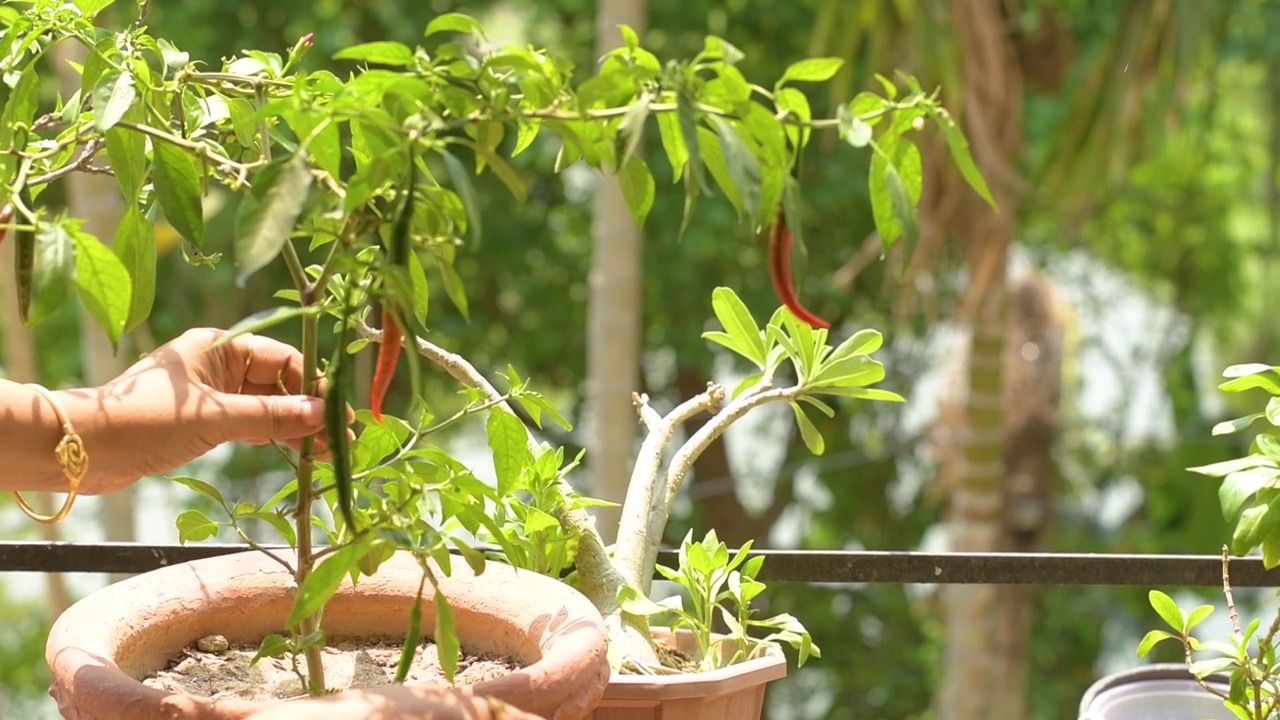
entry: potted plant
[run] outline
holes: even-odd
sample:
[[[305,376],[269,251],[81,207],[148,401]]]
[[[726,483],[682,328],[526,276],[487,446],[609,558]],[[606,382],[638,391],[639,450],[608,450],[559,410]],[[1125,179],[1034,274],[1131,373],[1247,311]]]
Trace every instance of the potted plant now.
[[[662,64],[623,26],[624,45],[604,58],[597,74],[575,87],[566,64],[527,47],[488,48],[474,19],[457,13],[438,16],[425,29],[427,49],[386,41],[365,42],[334,55],[354,68],[348,78],[299,68],[312,39],[304,36],[284,55],[247,49],[210,72],[144,27],[146,0],[135,23],[117,31],[97,28],[93,19],[111,0],[33,0],[25,9],[0,12],[10,50],[0,61],[8,89],[0,120],[0,188],[7,203],[0,227],[13,235],[24,319],[34,326],[65,299],[71,287],[114,342],[150,315],[156,279],[149,224],[162,214],[183,238],[183,254],[195,266],[217,264],[222,255],[206,245],[201,195],[216,188],[239,197],[232,252],[238,284],[274,261],[287,266],[293,287],[276,292],[283,304],[254,314],[225,333],[221,343],[287,323],[300,325],[304,393],[327,385],[326,461],[308,438],[296,455],[280,449],[295,476],[264,503],[233,502],[201,479],[177,479],[224,511],[216,518],[188,510],[176,520],[182,541],[199,541],[227,527],[245,539],[252,552],[168,568],[109,587],[70,608],[51,632],[48,654],[63,715],[101,717],[245,717],[253,713],[352,713],[376,707],[410,713],[485,712],[492,697],[552,718],[584,717],[595,705],[612,670],[617,701],[661,690],[675,703],[737,689],[782,675],[778,641],[798,646],[801,660],[817,650],[793,617],[751,618],[760,560],[728,549],[713,536],[684,542],[680,566],[663,572],[691,592],[691,608],[647,600],[657,552],[674,498],[693,460],[734,421],[765,402],[789,402],[811,450],[823,448],[801,404],[830,413],[820,395],[894,401],[895,394],[869,387],[885,374],[871,357],[882,338],[866,329],[832,346],[823,323],[800,305],[790,283],[791,226],[801,207],[791,172],[813,129],[834,128],[854,147],[872,147],[871,198],[882,242],[916,241],[922,159],[909,135],[934,120],[966,179],[990,200],[960,131],[933,95],[903,75],[906,92],[882,77],[884,94],[862,93],[830,119],[814,119],[797,83],[825,81],[841,66],[831,57],[796,62],[770,90],[749,84],[735,66],[742,52],[713,35],[693,61]],[[426,340],[428,269],[436,271],[448,296],[465,315],[466,293],[452,262],[464,235],[479,232],[480,218],[466,164],[493,171],[521,201],[525,185],[503,155],[519,155],[544,131],[558,139],[560,168],[578,161],[619,174],[635,220],[643,223],[656,190],[653,175],[635,149],[651,115],[691,210],[709,175],[753,228],[772,221],[770,265],[783,308],[762,330],[731,289],[718,289],[711,304],[724,329],[706,336],[756,364],[758,372],[733,391],[717,385],[663,416],[637,396],[638,415],[648,429],[614,549],[604,547],[581,498],[566,481],[577,461],[534,439],[510,408],[562,422],[553,405],[510,368],[501,391],[465,359]],[[337,638],[399,637],[390,683],[402,684],[420,658],[422,634],[433,637],[442,685],[453,682],[462,651],[505,654],[514,664],[504,676],[455,689],[420,686],[358,691],[284,707],[142,684],[176,655],[220,665],[230,642],[253,641],[249,668],[271,664],[296,677],[296,694],[331,695],[324,666]],[[35,202],[48,185],[79,171],[113,173],[128,205],[112,248]],[[426,437],[472,416],[484,416],[497,483],[491,487]],[[40,113],[38,62],[55,41],[87,47],[80,91]],[[420,355],[466,387],[466,405],[436,421],[418,391]],[[362,431],[347,435],[351,356],[374,344],[377,357],[370,407],[354,414]],[[381,410],[402,346],[413,390],[399,418]],[[704,410],[714,418],[661,465],[680,422]],[[294,550],[270,553],[245,531],[249,521],[270,525]],[[759,687],[745,701],[712,699],[738,718],[759,711]],[[504,563],[488,562],[470,539],[493,540]],[[648,617],[667,613],[673,633],[651,634]],[[733,630],[726,638],[710,633],[716,614]],[[572,567],[571,587],[551,578]],[[263,690],[256,674],[244,694]]]
[[[1280,454],[1280,368],[1254,362],[1226,368],[1220,390],[1236,393],[1259,389],[1271,396],[1262,410],[1214,425],[1213,436],[1243,432],[1260,419],[1267,422],[1251,441],[1248,455],[1189,470],[1208,476],[1222,478],[1219,497],[1225,520],[1236,523],[1229,546],[1222,547],[1223,589],[1231,630],[1225,640],[1202,641],[1192,631],[1213,613],[1213,606],[1205,604],[1189,610],[1181,608],[1167,594],[1153,589],[1149,603],[1169,628],[1149,631],[1138,647],[1140,657],[1167,639],[1183,645],[1187,677],[1200,687],[1202,699],[1210,694],[1226,714],[1222,717],[1236,717],[1246,720],[1269,720],[1280,715],[1280,678],[1277,674],[1276,651],[1280,622],[1280,609],[1264,629],[1260,617],[1243,626],[1232,593],[1229,572],[1229,555],[1245,556],[1261,548],[1263,565],[1269,570],[1280,564]]]

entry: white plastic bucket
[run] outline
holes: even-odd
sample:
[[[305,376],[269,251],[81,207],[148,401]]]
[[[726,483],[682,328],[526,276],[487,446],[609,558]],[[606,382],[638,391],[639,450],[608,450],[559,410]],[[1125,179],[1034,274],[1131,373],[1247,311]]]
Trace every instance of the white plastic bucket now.
[[[1200,686],[1183,665],[1160,664],[1127,670],[1104,677],[1095,683],[1085,695],[1080,708],[1079,720],[1237,720],[1235,715],[1223,705],[1223,701]],[[1227,686],[1224,678],[1210,678],[1210,684],[1226,692]]]

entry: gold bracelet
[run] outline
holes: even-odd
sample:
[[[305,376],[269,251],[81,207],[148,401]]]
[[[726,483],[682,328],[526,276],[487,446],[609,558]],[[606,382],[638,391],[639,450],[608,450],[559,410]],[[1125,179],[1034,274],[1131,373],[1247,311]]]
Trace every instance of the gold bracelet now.
[[[69,482],[68,494],[61,509],[53,515],[47,516],[36,513],[25,501],[19,491],[12,491],[19,507],[32,519],[43,524],[56,524],[67,516],[75,501],[80,485],[88,471],[88,456],[83,441],[60,405],[48,390],[40,385],[27,384],[52,406],[64,434],[54,451],[65,476]]]

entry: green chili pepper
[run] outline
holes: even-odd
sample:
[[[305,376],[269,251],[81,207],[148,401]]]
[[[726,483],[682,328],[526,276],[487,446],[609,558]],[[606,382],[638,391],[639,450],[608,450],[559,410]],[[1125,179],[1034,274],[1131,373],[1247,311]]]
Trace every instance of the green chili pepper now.
[[[348,332],[347,317],[350,311],[348,303],[345,307],[340,338],[329,368],[329,386],[326,398],[325,415],[325,426],[340,511],[352,534],[357,530],[353,513],[354,495],[353,480],[350,461],[350,449],[346,419],[347,402],[345,396],[346,349]]]
[[[406,679],[412,664],[420,637],[420,629],[422,612],[421,608],[427,575],[424,571],[417,593],[416,599],[410,613],[408,629],[403,643],[393,682],[401,685]]]

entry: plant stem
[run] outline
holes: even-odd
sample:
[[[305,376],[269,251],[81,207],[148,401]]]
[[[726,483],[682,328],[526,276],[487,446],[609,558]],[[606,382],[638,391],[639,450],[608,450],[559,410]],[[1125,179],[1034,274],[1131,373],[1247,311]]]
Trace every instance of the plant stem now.
[[[297,567],[295,580],[297,587],[301,589],[314,564],[311,521],[313,497],[314,437],[308,436],[302,439],[298,464],[298,484],[296,506]],[[309,314],[302,317],[301,348],[303,359],[302,382],[301,393],[314,397],[317,387],[318,327],[318,315]],[[320,645],[308,642],[305,651],[310,694],[319,695],[325,693],[325,680]],[[319,628],[319,613],[301,620],[298,633],[306,639]],[[297,263],[296,250],[290,242],[285,242],[286,258],[292,257]],[[306,285],[299,285],[300,293]]]

